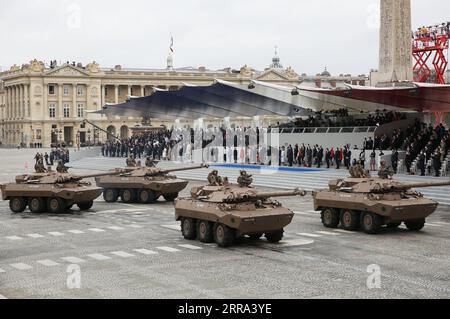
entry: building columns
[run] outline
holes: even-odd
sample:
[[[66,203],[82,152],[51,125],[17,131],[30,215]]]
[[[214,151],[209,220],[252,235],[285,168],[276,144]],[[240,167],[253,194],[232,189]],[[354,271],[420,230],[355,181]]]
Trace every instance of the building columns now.
[[[128,85],[128,92],[127,96],[130,97],[132,94],[132,86],[130,85]]]
[[[30,112],[30,101],[28,85],[24,85],[24,116],[29,117],[27,118],[31,117]],[[26,109],[26,113],[25,111]]]
[[[101,101],[100,110],[105,104],[106,106],[106,85],[101,85]]]
[[[141,85],[141,97],[145,96],[145,86],[143,85]]]
[[[115,104],[118,104],[119,102],[119,85],[117,85],[113,86],[115,87]]]
[[[72,85],[73,92],[72,101],[72,112],[71,117],[74,117],[72,118],[78,117],[77,106],[78,108],[77,101],[77,84],[75,83],[73,84]]]
[[[58,84],[58,106],[56,109],[56,118],[64,118],[64,114],[63,95],[63,84]],[[47,107],[48,109],[48,106]]]

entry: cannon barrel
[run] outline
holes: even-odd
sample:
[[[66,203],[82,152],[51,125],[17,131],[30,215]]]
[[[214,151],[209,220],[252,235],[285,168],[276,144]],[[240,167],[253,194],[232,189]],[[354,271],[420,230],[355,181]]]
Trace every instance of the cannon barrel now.
[[[413,188],[422,188],[431,187],[448,186],[450,185],[450,181],[441,181],[439,182],[426,182],[408,183],[404,183],[394,184],[388,187],[388,189],[393,190],[405,190]]]
[[[288,191],[267,192],[262,192],[254,194],[249,196],[249,199],[253,198],[257,199],[261,199],[273,197],[279,197],[298,196],[306,196],[307,192],[301,189],[297,188],[296,189]]]
[[[88,178],[93,178],[105,176],[118,175],[123,173],[124,171],[121,169],[114,169],[116,170],[112,170],[105,172],[90,174],[78,175],[68,176],[68,177],[73,179],[80,180]]]
[[[230,203],[234,202],[253,201],[260,200],[264,200],[271,197],[277,197],[300,196],[306,196],[307,192],[301,189],[298,188],[290,191],[267,192],[251,193],[249,193],[235,196],[231,195],[230,197],[224,201]]]
[[[148,176],[154,176],[168,174],[174,172],[181,171],[185,171],[189,170],[196,169],[208,168],[210,166],[206,164],[202,164],[202,165],[186,167],[175,168],[167,169],[160,169],[157,171],[153,172],[149,172],[145,175]]]

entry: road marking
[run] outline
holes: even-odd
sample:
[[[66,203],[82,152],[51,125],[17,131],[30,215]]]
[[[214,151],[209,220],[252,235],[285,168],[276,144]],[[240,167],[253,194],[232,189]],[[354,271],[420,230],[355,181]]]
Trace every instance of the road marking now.
[[[49,235],[57,237],[59,236],[63,236],[66,235],[60,232],[48,232]]]
[[[97,233],[101,232],[105,232],[105,230],[97,228],[90,228],[92,229],[87,229],[92,232],[97,232]]]
[[[76,257],[62,257],[64,258],[60,258],[63,260],[70,263],[75,264],[82,263],[86,262],[86,261],[80,258]]]
[[[314,243],[314,240],[296,239],[294,240],[288,240],[282,241],[279,243],[283,246],[290,247],[308,245]]]
[[[129,227],[134,228],[143,228],[143,226],[132,224],[133,225],[128,225]]]
[[[444,225],[440,225],[431,223],[426,223],[425,226],[437,227],[441,227]]]
[[[50,267],[58,266],[60,264],[58,263],[48,259],[46,260],[41,260],[36,262],[40,264],[41,264],[45,266]]]
[[[0,294],[0,299],[4,299],[3,300],[9,299],[8,298]]]
[[[115,230],[123,230],[124,228],[123,227],[115,226],[111,226],[107,227],[108,229]]]
[[[297,233],[296,235],[308,237],[317,238],[321,237],[321,235],[309,233]]]
[[[202,250],[203,248],[197,246],[186,244],[182,244],[184,245],[177,245],[180,247],[192,250]]]
[[[112,259],[110,257],[100,254],[88,254],[90,255],[86,255],[89,257],[96,260],[101,261]]]
[[[444,222],[433,222],[434,224],[445,225],[450,225],[450,223]]]
[[[336,229],[333,231],[345,234],[348,234],[355,233],[355,231],[349,231],[342,229]]]
[[[313,210],[309,210],[311,211],[308,211],[308,213],[314,214],[318,214],[318,212]]]
[[[325,235],[338,236],[339,234],[337,233],[325,231],[317,231],[316,233],[322,234]]]
[[[5,273],[6,271],[4,269],[0,268],[0,273]]]
[[[10,266],[19,270],[28,270],[33,268],[33,267],[27,264],[23,263],[17,263],[15,264],[10,264]]]
[[[38,238],[44,238],[45,236],[38,234],[27,234],[28,237],[37,239]]]
[[[154,255],[159,253],[156,252],[151,250],[143,249],[134,249],[134,251],[140,253],[140,254],[149,255]]]
[[[74,234],[84,234],[84,232],[79,230],[68,230],[67,232]]]
[[[294,214],[299,215],[311,215],[311,214],[306,212],[294,211]]]
[[[174,225],[161,225],[161,227],[173,230],[180,231],[181,231],[181,226],[178,224]]]
[[[164,251],[173,253],[175,252],[179,252],[180,250],[175,248],[164,246],[160,247],[156,247],[156,249]]]
[[[14,240],[22,240],[23,238],[19,236],[8,236],[4,238],[7,238],[5,239]]]
[[[122,251],[118,251],[114,252],[111,252],[111,254],[124,258],[128,258],[136,256],[135,255]]]

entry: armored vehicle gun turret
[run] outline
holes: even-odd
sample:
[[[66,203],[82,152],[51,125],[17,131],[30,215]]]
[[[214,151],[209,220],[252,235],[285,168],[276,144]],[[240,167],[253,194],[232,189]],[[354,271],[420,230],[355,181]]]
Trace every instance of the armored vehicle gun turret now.
[[[224,247],[232,245],[235,239],[245,235],[253,239],[258,239],[264,235],[269,242],[277,243],[283,238],[284,227],[290,224],[294,215],[292,211],[284,207],[278,202],[269,198],[287,196],[305,196],[307,192],[297,189],[291,191],[263,192],[251,187],[242,187],[231,185],[198,187],[191,189],[191,198],[180,198],[175,201],[176,220],[181,222],[181,231],[185,239],[192,240],[197,239],[205,243],[216,242],[219,246]]]
[[[103,176],[96,179],[97,186],[102,187],[104,200],[109,203],[116,202],[120,196],[123,203],[139,202],[144,204],[156,202],[162,195],[166,201],[173,201],[183,189],[187,186],[188,182],[169,174],[174,172],[205,168],[209,165],[199,165],[197,166],[184,167],[168,169],[164,169],[157,167],[129,167],[122,169],[123,173],[117,176]]]
[[[436,210],[438,203],[430,199],[425,198],[421,193],[412,190],[416,188],[446,186],[450,185],[450,181],[430,182],[410,183],[378,178],[346,178],[329,182],[329,189],[313,192],[315,210],[320,211],[323,225],[329,228],[337,228],[340,224],[344,230],[354,231],[360,228],[365,232],[371,234],[379,233],[384,225],[390,228],[397,228],[403,221],[407,228],[414,231],[419,231],[424,227],[426,218]]]
[[[31,212],[35,213],[39,213],[47,211],[53,213],[60,213],[71,209],[75,203],[81,210],[89,210],[93,205],[94,200],[101,194],[102,189],[91,185],[91,183],[83,181],[84,179],[115,174],[120,174],[122,171],[114,171],[84,175],[76,175],[68,173],[62,173],[54,172],[27,174],[17,176],[15,182],[2,185],[0,185],[3,200],[9,200],[10,210],[17,213],[23,212],[28,205]]]

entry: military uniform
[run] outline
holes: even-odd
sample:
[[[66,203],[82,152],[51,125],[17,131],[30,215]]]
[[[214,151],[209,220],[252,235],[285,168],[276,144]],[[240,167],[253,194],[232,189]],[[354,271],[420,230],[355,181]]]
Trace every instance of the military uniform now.
[[[126,163],[127,167],[136,167],[137,164],[136,163],[135,159],[131,156],[127,158]]]
[[[240,187],[247,187],[251,185],[253,181],[252,176],[253,175],[248,175],[246,171],[241,171],[241,172],[240,176],[239,176],[237,181]]]
[[[219,186],[223,184],[223,181],[221,177],[219,176],[217,171],[214,171],[210,173],[207,178],[210,185],[211,186]]]
[[[155,161],[149,157],[148,156],[145,162],[145,166],[148,167],[155,167],[156,165],[155,166]]]
[[[68,169],[63,163],[63,161],[59,161],[57,167],[57,172],[60,173],[68,173]]]
[[[380,168],[379,173],[378,171],[378,176],[383,179],[390,179],[395,173],[393,169],[389,166],[389,167],[382,165]]]

